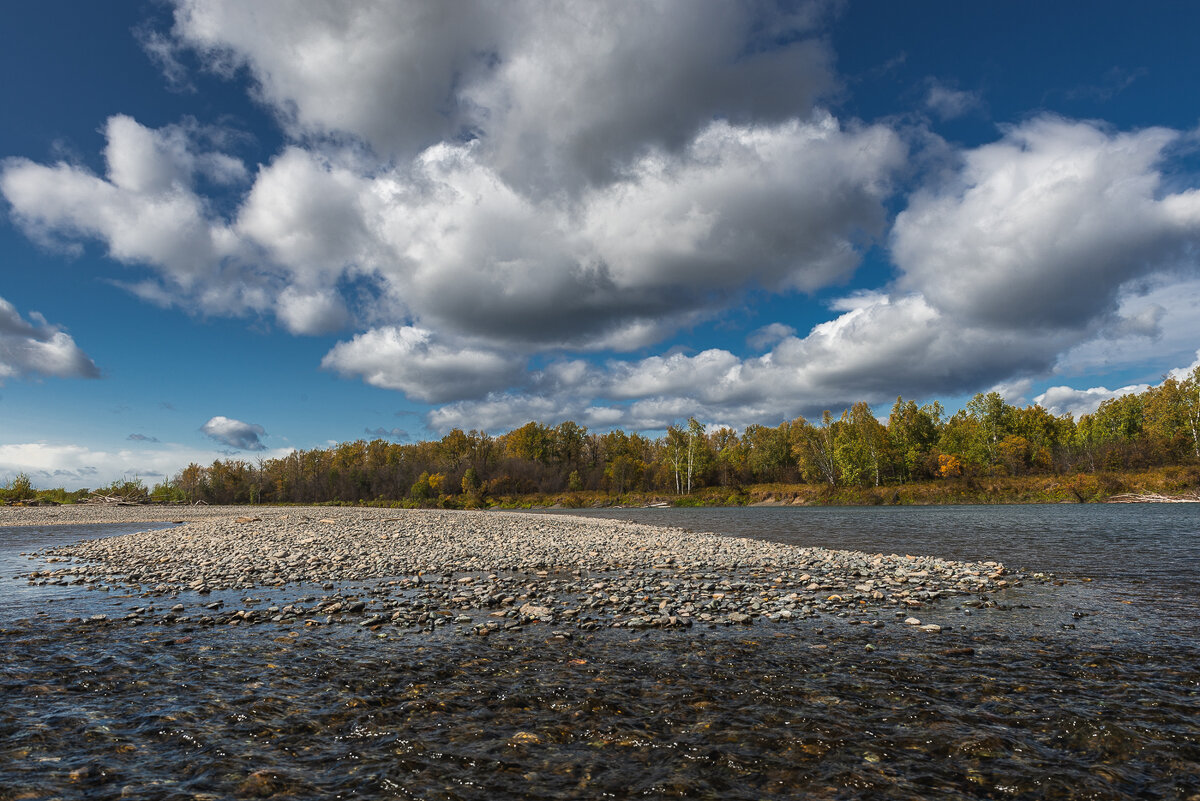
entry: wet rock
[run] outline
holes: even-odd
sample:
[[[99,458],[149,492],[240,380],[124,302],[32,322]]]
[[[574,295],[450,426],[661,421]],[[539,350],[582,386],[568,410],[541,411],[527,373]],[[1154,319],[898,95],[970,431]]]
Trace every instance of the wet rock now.
[[[861,619],[868,609],[921,607],[956,595],[981,606],[996,606],[986,598],[1010,578],[999,564],[951,562],[934,558],[833,551],[607,520],[541,515],[428,511],[336,510],[320,520],[303,510],[257,507],[241,516],[256,524],[251,537],[228,509],[213,512],[180,528],[95,540],[43,553],[46,559],[73,560],[71,567],[28,574],[33,581],[82,581],[103,589],[135,586],[149,596],[295,585],[320,586],[328,594],[308,610],[280,599],[264,612],[213,615],[216,623],[287,625],[291,622],[410,626],[431,630],[451,623],[473,626],[480,613],[501,615],[495,630],[533,623],[567,623],[584,631],[616,623],[629,628],[679,628],[695,623],[745,625],[759,620],[777,626],[818,614]],[[178,603],[161,620],[179,624],[185,604]],[[203,605],[210,614],[220,609],[220,601]],[[147,618],[139,613],[130,624]]]

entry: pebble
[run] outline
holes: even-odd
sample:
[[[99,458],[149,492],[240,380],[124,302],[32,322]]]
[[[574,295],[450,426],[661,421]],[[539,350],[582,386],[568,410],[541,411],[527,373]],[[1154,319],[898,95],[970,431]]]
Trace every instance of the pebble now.
[[[383,625],[430,630],[453,623],[464,636],[545,624],[589,631],[612,626],[635,629],[686,628],[695,625],[780,625],[821,615],[841,616],[853,623],[881,624],[872,616],[928,606],[950,596],[992,606],[989,596],[1019,585],[1025,576],[1010,574],[999,562],[958,562],[927,556],[873,554],[806,547],[622,521],[559,515],[498,512],[345,508],[314,512],[293,507],[209,508],[177,515],[191,521],[179,527],[87,541],[38,553],[48,566],[25,575],[30,581],[82,581],[98,588],[136,590],[146,597],[290,587],[308,595],[301,601],[273,597],[268,610],[225,609],[226,600],[203,604],[210,625],[262,623],[318,625],[352,622],[374,631]],[[177,602],[161,620],[149,619],[150,607],[139,607],[129,622],[179,623],[185,604]],[[909,616],[904,623],[932,632],[941,628]],[[141,507],[130,509],[136,516],[150,514]]]

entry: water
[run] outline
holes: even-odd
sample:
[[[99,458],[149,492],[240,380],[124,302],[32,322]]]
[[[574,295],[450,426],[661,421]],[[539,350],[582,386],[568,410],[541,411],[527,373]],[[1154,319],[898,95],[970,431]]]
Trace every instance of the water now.
[[[1195,646],[1200,640],[1200,504],[1053,505],[904,507],[773,507],[586,510],[571,513],[682,527],[696,531],[711,531],[801,545],[858,550],[870,553],[931,554],[955,560],[999,560],[1011,568],[1054,573],[1068,582],[1051,593],[1035,593],[1036,602],[1047,614],[1010,615],[1003,625],[1010,631],[1025,630],[1030,622],[1049,622],[1055,612],[1087,611],[1089,631],[1097,637],[1119,637],[1132,647],[1167,645]]]
[[[31,587],[7,577],[35,566],[17,552],[79,538],[78,530],[0,530],[0,799],[29,798],[792,798],[1200,798],[1200,639],[1196,580],[1198,512],[1193,506],[881,509],[605,510],[608,515],[812,544],[1001,561],[1062,576],[1062,586],[1018,588],[1004,600],[1011,610],[969,610],[947,603],[920,614],[947,627],[932,637],[897,624],[874,630],[831,617],[784,626],[646,633],[610,630],[559,641],[540,629],[487,638],[416,634],[381,640],[354,626],[313,629],[261,626],[217,629],[66,622],[68,618],[145,602],[79,587]]]
[[[107,607],[120,605],[102,593],[95,593],[80,584],[69,587],[32,585],[23,580],[14,579],[35,569],[50,566],[39,562],[32,562],[24,555],[55,546],[69,544],[82,540],[166,528],[169,524],[132,524],[85,525],[32,527],[0,527],[0,626],[15,620],[29,617],[62,619],[110,611]]]

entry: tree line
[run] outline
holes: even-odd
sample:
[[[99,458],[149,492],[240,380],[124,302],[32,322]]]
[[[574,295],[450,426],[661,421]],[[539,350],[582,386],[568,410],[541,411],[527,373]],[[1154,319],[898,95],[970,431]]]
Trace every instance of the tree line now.
[[[1055,416],[1039,405],[1015,407],[997,393],[977,394],[963,409],[949,416],[938,402],[922,404],[898,397],[886,421],[877,419],[866,402],[855,403],[836,417],[827,410],[818,421],[798,417],[775,426],[750,425],[740,432],[726,427],[710,427],[693,418],[656,438],[619,430],[597,433],[569,420],[553,426],[532,422],[501,435],[455,429],[440,439],[409,444],[361,440],[254,462],[237,459],[218,460],[207,466],[192,464],[150,493],[156,500],[219,503],[395,502],[420,505],[478,506],[490,497],[594,491],[618,495],[629,492],[686,495],[702,487],[786,483],[869,487],[965,477],[1111,471],[1200,462],[1200,371],[1199,367],[1183,380],[1169,378],[1144,392],[1105,400],[1093,414]]]

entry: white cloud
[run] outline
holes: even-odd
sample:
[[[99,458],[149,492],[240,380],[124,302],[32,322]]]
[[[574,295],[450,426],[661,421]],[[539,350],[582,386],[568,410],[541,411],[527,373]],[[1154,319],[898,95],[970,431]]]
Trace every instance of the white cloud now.
[[[323,333],[348,325],[354,316],[384,324],[415,322],[447,332],[544,347],[639,348],[736,302],[738,292],[751,287],[813,291],[846,278],[859,263],[862,248],[882,231],[890,176],[903,162],[905,150],[898,136],[883,126],[844,128],[828,114],[763,126],[711,122],[679,153],[653,149],[627,165],[619,180],[580,190],[577,195],[523,193],[500,177],[480,144],[435,144],[407,166],[367,165],[352,159],[332,159],[292,146],[261,168],[232,220],[221,219],[191,185],[200,153],[182,129],[150,130],[123,116],[109,121],[108,180],[69,165],[42,166],[22,159],[6,162],[0,186],[26,230],[37,235],[100,239],[118,261],[151,267],[158,277],[124,284],[141,297],[162,305],[176,304],[211,314],[273,313],[293,333]],[[374,292],[340,298],[340,287],[363,278]]]
[[[1130,281],[1177,265],[1189,246],[1200,242],[1200,191],[1167,193],[1158,167],[1166,150],[1180,135],[1160,127],[1131,133],[1114,133],[1090,123],[1043,117],[1007,130],[1002,140],[963,153],[963,168],[949,184],[917,192],[895,222],[890,247],[901,273],[899,288],[920,291],[933,306],[959,320],[1002,328],[1029,327],[1082,330],[1115,311],[1120,288]]]
[[[1145,392],[1151,386],[1147,384],[1135,384],[1112,390],[1103,387],[1095,387],[1081,390],[1065,386],[1051,387],[1034,399],[1035,403],[1041,406],[1054,415],[1072,414],[1077,418],[1083,415],[1094,413],[1103,401],[1126,395]]]
[[[190,463],[205,465],[228,456],[220,451],[189,448],[175,444],[114,450],[96,449],[82,445],[28,442],[0,444],[0,481],[9,480],[19,472],[29,475],[34,486],[40,488],[63,488],[70,490],[101,487],[125,478],[140,478],[148,487],[171,478]],[[290,453],[290,448],[262,452],[262,458],[281,458]]]
[[[827,407],[835,412],[863,399],[872,404],[891,402],[899,394],[915,398],[963,392],[987,386],[1028,369],[1034,356],[1042,369],[1048,369],[1059,349],[1058,343],[1036,332],[998,334],[992,330],[954,328],[918,294],[895,298],[859,296],[840,305],[853,307],[833,320],[816,326],[806,337],[787,336],[761,356],[742,358],[722,349],[633,360],[611,360],[598,366],[576,361],[554,364],[533,376],[529,386],[508,394],[496,393],[481,401],[453,403],[429,414],[428,423],[433,430],[486,424],[495,430],[521,424],[531,411],[543,410],[545,419],[573,419],[595,426],[594,421],[636,429],[660,429],[691,416],[741,427],[751,423],[817,415]]]
[[[50,324],[39,313],[31,312],[29,321],[25,320],[11,303],[0,296],[0,380],[38,375],[77,378],[97,378],[100,374],[96,365],[76,344],[71,336],[57,326]]]
[[[860,262],[855,238],[865,241],[882,229],[882,200],[890,193],[889,175],[902,164],[906,150],[894,132],[882,126],[846,131],[831,117],[823,114],[810,124],[793,120],[778,126],[736,126],[716,122],[703,129],[681,157],[655,153],[634,163],[620,181],[587,194],[584,231],[607,275],[619,287],[655,290],[693,285],[703,290],[741,286],[753,280],[771,288],[820,289],[845,278]]]
[[[1121,290],[1114,322],[1107,325],[1095,336],[1064,352],[1056,364],[1056,371],[1064,375],[1078,374],[1106,370],[1126,370],[1148,364],[1177,363],[1192,356],[1197,346],[1198,335],[1196,321],[1200,319],[1200,278],[1182,278],[1178,275],[1168,274],[1144,281],[1135,282]]]
[[[200,430],[211,439],[235,449],[261,451],[266,449],[260,438],[267,434],[261,425],[243,422],[238,420],[221,416],[214,416],[203,425]]]
[[[297,147],[288,147],[270,164],[260,169],[252,189],[239,210],[236,227],[239,234],[262,248],[275,263],[291,271],[295,279],[307,283],[332,283],[346,268],[369,262],[370,235],[365,227],[371,220],[362,205],[371,203],[371,182],[343,166],[339,166]]]
[[[951,119],[963,116],[982,107],[982,99],[978,93],[959,90],[943,84],[937,81],[930,81],[928,91],[925,98],[925,106],[943,120]]]
[[[289,286],[279,295],[276,305],[276,316],[290,332],[298,334],[319,334],[332,332],[343,328],[348,321],[349,315],[341,296],[331,290],[323,289],[308,292]]]
[[[236,172],[229,157],[200,150],[183,126],[171,126],[158,130],[148,129],[126,116],[111,117],[106,126],[108,179],[98,177],[86,169],[61,162],[53,166],[38,165],[26,159],[8,159],[0,172],[0,190],[12,206],[15,218],[34,238],[95,238],[105,243],[110,257],[119,262],[153,267],[166,284],[165,293],[197,301],[202,309],[232,314],[265,306],[268,293],[263,292],[262,281],[240,267],[237,258],[242,245],[229,227],[209,214],[206,201],[194,192],[193,178],[202,169],[227,177]]]
[[[518,378],[522,365],[519,359],[499,352],[457,343],[450,345],[437,341],[430,331],[410,326],[391,326],[368,331],[347,342],[338,343],[322,360],[322,367],[347,375],[361,376],[368,384],[382,388],[398,390],[415,399],[432,402],[481,397],[489,391],[506,386]]]
[[[1195,352],[1195,359],[1192,363],[1185,367],[1173,368],[1168,372],[1168,376],[1178,381],[1182,381],[1193,376],[1195,372],[1200,366],[1200,349]]]
[[[503,5],[467,0],[436,4],[371,0],[348,5],[331,1],[248,6],[233,0],[177,0],[173,34],[180,45],[193,48],[213,69],[227,74],[244,65],[257,82],[257,96],[273,109],[295,140],[347,135],[367,141],[384,160],[406,160],[433,144],[474,136],[486,144],[490,161],[507,180],[521,186],[534,182],[558,184],[564,175],[607,176],[648,144],[678,148],[715,117],[773,123],[807,113],[816,94],[831,85],[832,54],[823,39],[809,35],[816,14],[808,7],[789,15],[767,5],[725,4],[698,15],[686,0],[670,0],[634,6],[592,2],[544,3],[522,0]]]
[[[747,338],[747,344],[753,349],[765,349],[783,340],[796,334],[796,330],[790,326],[775,322],[762,327],[751,333]]]

